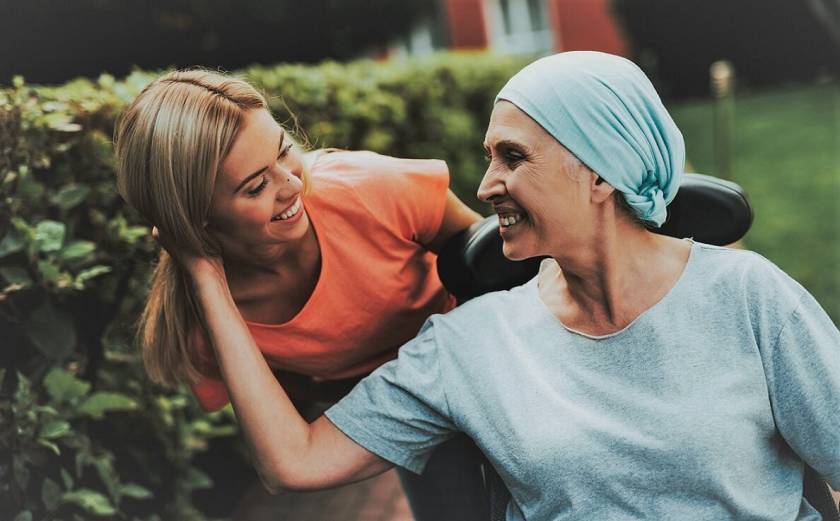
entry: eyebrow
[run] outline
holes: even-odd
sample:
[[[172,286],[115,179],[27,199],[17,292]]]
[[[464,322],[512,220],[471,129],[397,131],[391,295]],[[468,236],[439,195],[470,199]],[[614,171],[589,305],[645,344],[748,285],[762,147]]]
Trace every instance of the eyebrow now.
[[[508,139],[502,139],[494,144],[494,148],[506,147],[513,148],[524,149],[526,152],[529,148],[523,143]],[[483,144],[485,150],[490,150],[490,147],[486,141]]]
[[[267,170],[270,166],[265,166],[260,169],[245,177],[239,184],[235,189],[233,193],[236,194],[240,189],[254,178]],[[280,141],[276,149],[279,150],[282,146],[284,141],[285,135],[285,131],[281,129]]]

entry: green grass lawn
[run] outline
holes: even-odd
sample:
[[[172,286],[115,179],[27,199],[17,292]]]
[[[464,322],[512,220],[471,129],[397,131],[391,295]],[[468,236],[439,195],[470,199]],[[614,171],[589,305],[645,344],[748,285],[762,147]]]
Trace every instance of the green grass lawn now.
[[[782,88],[737,96],[735,104],[735,136],[733,156],[733,179],[746,189],[755,213],[754,223],[744,242],[746,247],[761,253],[806,287],[828,312],[836,324],[840,323],[840,84]],[[696,172],[714,174],[712,127],[713,121],[713,104],[711,100],[697,100],[672,104],[669,108],[685,136],[688,161]]]

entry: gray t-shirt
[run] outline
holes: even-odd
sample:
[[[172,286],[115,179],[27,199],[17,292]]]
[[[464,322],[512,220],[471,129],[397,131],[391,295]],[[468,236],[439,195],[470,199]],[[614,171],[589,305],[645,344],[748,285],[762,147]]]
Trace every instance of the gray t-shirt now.
[[[489,459],[513,494],[507,510],[507,520],[636,520],[640,519],[743,520],[817,520],[820,516],[802,498],[803,459],[840,489],[840,333],[821,307],[802,287],[760,255],[695,243],[683,274],[667,295],[622,331],[595,338],[566,329],[539,300],[536,279],[516,289],[482,296],[444,315],[432,316],[415,339],[401,348],[398,359],[382,366],[327,412],[327,417],[353,440],[387,460],[420,473],[433,448],[460,430],[471,436]]]

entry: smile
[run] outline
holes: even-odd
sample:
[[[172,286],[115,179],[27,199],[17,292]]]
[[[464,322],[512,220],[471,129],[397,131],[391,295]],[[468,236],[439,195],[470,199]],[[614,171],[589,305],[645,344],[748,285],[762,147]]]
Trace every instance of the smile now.
[[[302,202],[299,196],[294,203],[282,212],[272,217],[271,221],[281,221],[290,219],[296,216],[299,212],[302,207]]]
[[[513,226],[525,220],[525,216],[521,213],[511,213],[509,214],[499,214],[499,222],[501,227],[505,228]]]

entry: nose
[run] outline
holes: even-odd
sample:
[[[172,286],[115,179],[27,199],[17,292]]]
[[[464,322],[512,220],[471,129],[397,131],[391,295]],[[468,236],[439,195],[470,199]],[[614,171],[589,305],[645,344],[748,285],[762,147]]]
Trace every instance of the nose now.
[[[503,196],[506,192],[506,188],[500,175],[494,172],[494,170],[491,165],[486,172],[479,186],[477,193],[477,197],[482,201],[488,203],[499,197]]]
[[[303,182],[301,178],[292,171],[277,164],[274,169],[274,174],[277,181],[277,186],[276,199],[281,201],[290,199],[302,192],[303,186]]]

